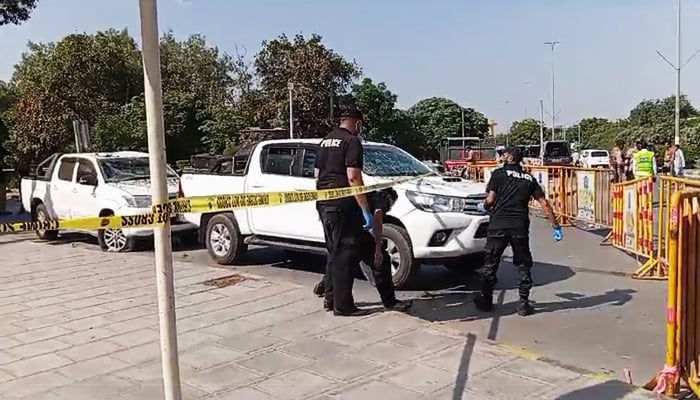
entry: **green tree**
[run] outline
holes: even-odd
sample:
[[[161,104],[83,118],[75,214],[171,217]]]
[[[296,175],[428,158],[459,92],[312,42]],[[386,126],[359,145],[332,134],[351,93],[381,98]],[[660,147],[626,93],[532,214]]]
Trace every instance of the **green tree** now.
[[[531,118],[513,122],[510,131],[509,143],[516,145],[535,145],[540,143],[540,122]],[[551,131],[550,131],[545,128],[544,137],[546,141],[549,137]]]
[[[597,148],[610,150],[615,145],[617,141],[623,139],[620,135],[624,129],[624,125],[619,121],[613,121],[603,118],[594,117],[582,119],[579,123],[581,134],[581,149],[588,149]],[[568,132],[578,141],[578,132],[576,126]]]
[[[314,34],[308,39],[301,35],[297,35],[291,40],[284,34],[271,41],[264,41],[260,52],[256,55],[254,65],[260,84],[260,92],[255,95],[255,99],[263,99],[267,105],[264,116],[272,120],[271,125],[284,126],[284,122],[288,117],[288,84],[293,83],[295,130],[300,137],[319,137],[327,133],[330,123],[330,109],[331,99],[347,92],[350,83],[360,75],[360,69],[354,62],[350,62],[323,44],[321,36]]]
[[[17,25],[29,19],[31,12],[36,6],[38,0],[0,0],[0,25],[11,24]]]
[[[424,149],[424,156],[435,156],[443,138],[455,136],[462,136],[462,109],[464,112],[464,136],[473,136],[484,137],[488,131],[488,122],[484,115],[471,108],[463,108],[458,104],[450,99],[433,97],[419,101],[408,110],[418,132],[425,136],[426,147]]]

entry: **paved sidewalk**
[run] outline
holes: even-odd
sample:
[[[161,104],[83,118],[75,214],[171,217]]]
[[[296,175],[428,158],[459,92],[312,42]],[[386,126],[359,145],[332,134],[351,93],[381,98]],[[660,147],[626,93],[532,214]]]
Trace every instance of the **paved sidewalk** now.
[[[645,392],[619,382],[602,380],[581,370],[570,369],[535,359],[529,353],[483,340],[467,332],[450,331],[417,317],[382,311],[363,318],[339,318],[322,311],[320,301],[311,295],[309,288],[286,282],[237,273],[233,270],[177,262],[176,273],[180,359],[184,399],[248,400],[295,399],[328,400],[335,399],[430,400],[453,399],[638,399],[655,398]],[[149,400],[162,398],[154,275],[151,254],[106,254],[80,245],[36,243],[18,236],[0,236],[0,244],[0,374],[0,398],[49,400],[114,399]],[[219,278],[220,287],[208,285],[204,282]]]

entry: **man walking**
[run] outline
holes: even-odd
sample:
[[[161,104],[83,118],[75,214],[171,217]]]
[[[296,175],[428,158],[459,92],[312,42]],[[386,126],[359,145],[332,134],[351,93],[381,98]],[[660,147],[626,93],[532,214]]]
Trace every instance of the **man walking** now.
[[[686,167],[685,162],[684,154],[680,146],[681,145],[676,144],[675,147],[674,156],[672,160],[671,169],[672,175],[675,176],[682,177],[684,174],[684,168]]]
[[[531,268],[533,263],[529,245],[529,209],[528,204],[531,198],[538,200],[552,225],[554,241],[563,240],[563,232],[557,221],[541,187],[533,176],[523,170],[521,166],[521,153],[517,147],[509,147],[504,153],[504,166],[494,171],[487,185],[487,197],[481,208],[492,212],[487,237],[485,264],[482,270],[481,293],[474,301],[478,309],[485,312],[491,311],[493,304],[493,290],[497,282],[497,274],[502,254],[509,244],[514,252],[513,261],[519,272],[519,294],[520,302],[517,309],[518,315],[525,316],[532,314],[534,310],[529,301],[529,295],[532,287]]]
[[[357,247],[359,237],[365,229],[371,229],[373,218],[369,208],[366,194],[361,194],[353,197],[318,202],[317,207],[323,226],[329,258],[326,269],[324,308],[334,311],[334,315],[347,316],[363,315],[367,312],[356,307],[352,293],[355,269],[359,255]],[[363,120],[362,114],[357,110],[352,109],[342,112],[340,119],[340,126],[334,129],[321,141],[315,164],[315,171],[317,178],[317,189],[334,189],[352,186],[364,186],[362,175],[363,161],[363,149],[358,135],[361,131]]]

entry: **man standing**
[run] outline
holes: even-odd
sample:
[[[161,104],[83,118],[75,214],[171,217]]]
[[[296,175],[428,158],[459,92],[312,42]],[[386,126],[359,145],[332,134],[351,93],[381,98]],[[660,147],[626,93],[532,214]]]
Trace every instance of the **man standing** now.
[[[334,311],[334,315],[347,316],[366,315],[366,311],[356,307],[352,294],[355,267],[359,256],[358,239],[365,229],[371,229],[373,218],[368,206],[367,195],[361,194],[357,196],[318,202],[317,206],[323,226],[329,258],[326,268],[324,308]],[[321,141],[315,164],[315,171],[317,178],[317,189],[334,189],[352,186],[364,186],[362,175],[363,161],[363,149],[358,135],[361,131],[363,120],[362,114],[357,110],[352,109],[342,112],[340,119],[340,126],[334,129]]]
[[[552,225],[554,241],[563,240],[563,233],[541,188],[534,177],[522,170],[520,150],[516,147],[509,147],[504,153],[504,166],[494,171],[487,185],[487,197],[481,208],[492,211],[487,236],[485,264],[482,270],[481,293],[474,301],[478,309],[485,312],[491,311],[493,304],[493,290],[497,282],[497,274],[502,254],[509,244],[513,251],[513,262],[519,271],[519,293],[520,303],[517,309],[519,315],[526,316],[535,312],[529,301],[529,296],[532,285],[531,268],[533,263],[529,245],[529,209],[528,204],[531,198],[538,200]]]
[[[615,147],[613,147],[610,157],[611,165],[612,171],[613,169],[614,182],[617,183],[623,182],[625,179],[625,165],[623,153],[624,141],[618,140]]]
[[[680,145],[676,144],[675,147],[674,155],[671,166],[672,170],[672,175],[680,177],[684,175],[685,161],[684,155],[681,149]]]
[[[639,150],[633,155],[632,164],[632,169],[634,173],[634,178],[641,178],[653,176],[655,175],[657,169],[655,155],[653,151],[651,151],[651,145],[643,142],[637,142],[637,147]]]

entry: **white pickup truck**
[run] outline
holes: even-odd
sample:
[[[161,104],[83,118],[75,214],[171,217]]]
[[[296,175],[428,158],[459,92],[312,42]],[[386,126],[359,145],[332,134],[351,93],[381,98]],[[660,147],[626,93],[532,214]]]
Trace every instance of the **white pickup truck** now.
[[[464,269],[479,267],[482,262],[489,217],[477,211],[477,204],[485,199],[485,184],[451,177],[430,176],[397,185],[398,200],[385,220],[384,233],[392,263],[393,278],[397,287],[405,286],[417,272],[421,261],[437,261],[449,267]],[[234,157],[221,158],[211,173],[182,174],[181,184],[184,196],[205,196],[223,194],[315,190],[314,167],[319,139],[289,139],[264,141],[241,149]],[[280,206],[244,209],[227,212],[184,215],[186,220],[200,227],[200,239],[205,243],[212,258],[221,264],[233,264],[242,257],[249,243],[279,247],[298,252],[325,252],[323,231],[314,201]],[[367,185],[387,182],[393,179],[424,175],[431,172],[427,166],[399,148],[390,145],[364,142],[364,180]]]
[[[136,152],[116,152],[106,153],[55,154],[38,165],[35,177],[21,179],[21,193],[23,208],[31,212],[33,220],[64,219],[116,215],[133,215],[151,212],[151,203],[148,154]],[[138,238],[151,236],[153,232],[151,228],[128,228],[124,229],[105,229],[97,231],[97,236],[100,247],[105,251],[117,252],[130,250]],[[179,181],[177,174],[168,167],[168,189],[170,198],[177,198]],[[181,217],[174,217],[172,221],[172,232],[195,230],[196,226],[180,221]],[[44,231],[36,231],[40,239],[51,240],[58,238],[58,231]]]

